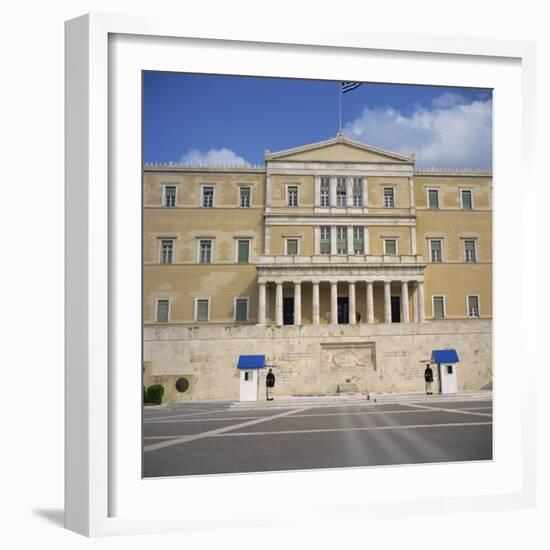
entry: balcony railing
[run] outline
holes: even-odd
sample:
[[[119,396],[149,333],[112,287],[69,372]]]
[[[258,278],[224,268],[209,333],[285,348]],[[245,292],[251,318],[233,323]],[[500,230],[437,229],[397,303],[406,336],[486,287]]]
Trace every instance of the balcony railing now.
[[[333,255],[324,254],[320,255],[260,255],[258,264],[263,266],[272,265],[329,265],[343,264],[348,265],[395,264],[420,264],[424,263],[423,259],[421,255]]]

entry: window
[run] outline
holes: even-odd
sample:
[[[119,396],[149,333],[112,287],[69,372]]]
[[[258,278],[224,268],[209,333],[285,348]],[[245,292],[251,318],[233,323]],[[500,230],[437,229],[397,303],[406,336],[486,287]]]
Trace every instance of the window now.
[[[240,238],[237,242],[237,263],[249,263],[250,240],[246,239],[240,240]]]
[[[478,317],[480,316],[479,309],[479,299],[477,295],[472,295],[467,297],[468,307],[468,316],[471,317]]]
[[[287,255],[297,255],[298,253],[298,239],[287,239],[286,242]]]
[[[383,189],[383,197],[384,207],[387,208],[394,208],[395,206],[394,189],[393,187],[387,187]]]
[[[158,300],[157,299],[156,318],[157,322],[169,322],[170,302],[168,299],[162,299]]]
[[[462,189],[461,192],[461,205],[463,209],[472,209],[472,191],[470,190]]]
[[[438,209],[439,207],[439,191],[436,189],[429,189],[428,192],[428,208],[433,209]]]
[[[251,191],[250,187],[239,187],[239,206],[242,208],[250,208],[251,204]]]
[[[199,242],[199,263],[211,263],[212,259],[212,240],[202,240],[202,238]]]
[[[287,198],[288,206],[295,207],[299,206],[298,205],[298,186],[288,186],[287,191]]]
[[[323,207],[330,207],[330,177],[321,177],[320,188],[320,205]]]
[[[214,197],[214,187],[210,186],[203,186],[202,189],[202,207],[208,208],[212,208],[213,207]]]
[[[364,254],[364,228],[355,226],[353,229],[353,242],[354,254],[360,254],[358,255]]]
[[[341,207],[345,207],[347,204],[347,185],[346,178],[340,176],[337,180],[336,196],[337,202],[337,206]]]
[[[235,301],[235,321],[248,321],[248,298],[237,298]]]
[[[345,255],[348,253],[347,244],[347,226],[337,226],[336,231],[337,229],[337,254],[341,255]]]
[[[444,314],[444,297],[442,296],[433,296],[433,315],[434,319],[443,319],[445,315]]]
[[[475,240],[471,239],[466,239],[465,241],[464,239],[464,244],[465,262],[472,263],[476,262],[476,255]]]
[[[162,239],[160,247],[160,260],[162,264],[171,264],[173,257],[173,240],[169,239]]]
[[[430,256],[431,262],[435,263],[439,263],[442,262],[442,254],[441,250],[442,248],[441,244],[441,240],[430,240]]]
[[[165,185],[167,186],[164,186],[164,206],[167,207],[172,208],[176,206],[176,186],[169,185]]]
[[[209,319],[209,299],[196,299],[196,322],[207,322]]]
[[[353,207],[363,207],[363,178],[355,177],[357,178],[353,178]]]
[[[397,253],[397,243],[396,239],[385,239],[384,242],[384,254],[387,255],[396,255]]]
[[[331,254],[331,226],[320,226],[320,254]]]

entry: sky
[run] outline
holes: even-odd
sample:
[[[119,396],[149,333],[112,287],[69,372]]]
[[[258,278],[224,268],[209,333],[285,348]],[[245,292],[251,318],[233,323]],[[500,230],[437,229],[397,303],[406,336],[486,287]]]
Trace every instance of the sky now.
[[[340,82],[331,81],[155,72],[145,72],[143,78],[143,153],[145,162],[168,162],[198,164],[263,164],[265,149],[274,152],[335,137],[339,129],[339,110]],[[492,165],[492,91],[488,89],[367,83],[362,83],[359,87],[342,95],[342,132],[351,139],[399,153],[416,155],[416,165],[420,167],[490,169]]]

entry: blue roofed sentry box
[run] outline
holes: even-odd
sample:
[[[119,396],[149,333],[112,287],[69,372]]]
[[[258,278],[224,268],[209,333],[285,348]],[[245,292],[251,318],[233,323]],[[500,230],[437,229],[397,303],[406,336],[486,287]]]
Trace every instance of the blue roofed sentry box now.
[[[459,358],[457,353],[455,349],[448,349],[444,350],[432,350],[432,361],[435,363],[455,363],[459,362]]]
[[[241,355],[238,362],[237,367],[239,369],[259,369],[265,367],[265,355]]]

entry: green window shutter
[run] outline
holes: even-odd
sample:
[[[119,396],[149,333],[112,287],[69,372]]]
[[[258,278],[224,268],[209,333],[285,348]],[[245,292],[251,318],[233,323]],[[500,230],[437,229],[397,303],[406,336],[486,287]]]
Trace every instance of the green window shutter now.
[[[245,240],[241,240],[243,241],[238,241],[238,263],[248,263],[249,259],[249,241]]]
[[[198,300],[197,305],[197,321],[201,321],[204,322],[208,321],[208,300]]]
[[[168,322],[169,306],[169,300],[158,300],[157,305],[157,321],[160,322]]]
[[[297,255],[298,251],[298,241],[295,239],[291,239],[287,240],[287,254],[290,255]]]
[[[471,191],[469,190],[463,190],[462,193],[462,205],[464,209],[471,209],[472,207],[472,202]]]
[[[331,245],[330,240],[321,240],[320,245],[320,250],[321,254],[330,254],[331,250]]]
[[[236,302],[236,321],[247,321],[247,300],[245,299],[237,299]]]
[[[444,318],[444,304],[443,297],[434,297],[434,318],[440,319]]]
[[[396,241],[394,240],[390,240],[390,239],[385,241],[385,254],[388,255],[395,255],[396,253]]]

